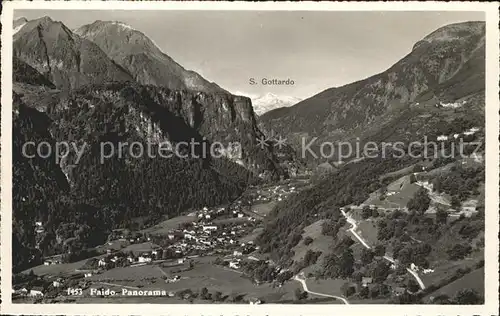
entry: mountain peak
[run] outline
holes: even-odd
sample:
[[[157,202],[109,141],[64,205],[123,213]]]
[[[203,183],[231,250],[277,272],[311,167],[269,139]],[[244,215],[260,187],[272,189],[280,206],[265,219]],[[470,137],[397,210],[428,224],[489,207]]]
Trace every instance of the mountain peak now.
[[[60,21],[53,21],[50,17],[46,16],[19,25],[13,36],[13,46],[14,56],[20,59],[40,73],[45,76],[59,88],[66,89],[79,87],[91,83],[96,83],[108,81],[128,81],[133,79],[129,74],[111,61],[97,45],[76,35]]]
[[[485,22],[483,21],[469,21],[467,22],[462,22],[450,24],[439,28],[425,37],[414,45],[413,50],[415,49],[424,43],[451,42],[452,41],[468,41],[470,37],[475,36],[484,36]]]
[[[270,92],[256,98],[253,98],[252,101],[255,113],[261,115],[269,111],[276,109],[276,108],[289,107],[296,104],[302,100],[292,96],[280,96]]]
[[[130,72],[136,81],[142,84],[148,84],[165,87],[175,90],[188,90],[208,92],[226,92],[215,84],[208,81],[196,72],[187,70],[177,63],[169,56],[163,52],[155,42],[143,33],[120,21],[96,21],[91,24],[85,25],[76,30],[75,33],[99,46],[112,60]]]
[[[86,25],[80,28],[81,30],[85,27],[95,28],[104,27],[116,27],[125,30],[130,30],[140,32],[129,25],[123,22],[119,21],[109,21],[97,20],[92,23],[88,25]]]
[[[474,100],[474,106],[470,106],[470,118],[475,115],[474,109],[484,107],[484,102],[480,101],[484,92],[484,68],[485,26],[484,22],[466,22],[444,26],[431,33],[415,44],[414,49],[385,71],[341,87],[328,89],[301,102],[295,106],[265,113],[260,117],[264,130],[274,129],[288,135],[299,134],[314,135],[323,140],[334,141],[356,138],[375,140],[409,140],[423,132],[414,127],[424,125],[420,111],[433,111],[435,104],[441,101],[449,103],[465,98]],[[426,119],[424,127],[430,130],[435,127]],[[439,121],[440,111],[435,115],[431,115],[433,121]]]
[[[20,18],[14,20],[13,23],[13,27],[15,28],[20,25],[25,23],[28,22],[28,19],[24,17],[20,17]]]

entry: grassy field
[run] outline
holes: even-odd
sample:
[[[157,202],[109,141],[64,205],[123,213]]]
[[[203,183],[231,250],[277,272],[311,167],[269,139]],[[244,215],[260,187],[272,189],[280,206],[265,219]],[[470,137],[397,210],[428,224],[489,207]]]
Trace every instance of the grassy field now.
[[[370,219],[368,220],[363,220],[358,222],[358,227],[356,231],[365,241],[370,247],[372,247],[378,242],[377,235],[377,225],[376,221]],[[353,235],[353,240],[357,241]]]
[[[262,227],[257,227],[250,233],[246,235],[240,239],[240,242],[244,242],[255,241],[256,238],[262,233],[263,229]]]
[[[175,292],[181,290],[190,289],[195,293],[205,287],[212,293],[219,290],[223,295],[239,294],[247,298],[258,298],[267,302],[277,302],[283,300],[294,300],[294,291],[301,285],[297,282],[291,281],[287,282],[281,287],[273,288],[271,284],[255,285],[239,271],[211,264],[215,257],[203,257],[195,260],[194,269],[186,271],[179,272],[180,267],[160,268],[169,275],[178,275],[182,278],[176,283],[166,283],[162,278],[164,274],[158,266],[150,265],[112,269],[88,279],[92,281],[92,287],[101,287],[113,289],[119,291],[124,287],[147,289],[157,289]],[[150,302],[183,302],[176,298],[149,298],[145,300],[137,300],[141,303]],[[99,301],[98,297],[81,299],[81,303],[89,303]],[[114,298],[113,302],[131,303],[134,299]],[[211,303],[206,301],[196,300],[192,303]]]
[[[145,229],[139,232],[159,235],[164,235],[166,234],[170,231],[178,228],[180,224],[193,222],[198,218],[194,216],[183,215],[185,216],[180,216],[176,217],[163,221],[156,225]]]
[[[308,288],[310,291],[322,293],[331,295],[342,296],[341,287],[346,281],[347,280],[337,279],[317,280],[310,278],[308,279],[307,280],[307,284]]]
[[[125,282],[122,284],[129,285],[134,285],[131,283],[137,282],[138,285],[140,285],[140,280],[146,278],[159,278],[163,277],[163,273],[161,271],[158,266],[152,265],[143,265],[143,266],[115,268],[104,272],[100,274],[93,275],[89,280],[96,281],[100,281],[109,280],[111,283],[116,282]],[[168,269],[162,268],[164,270]]]
[[[131,251],[132,252],[136,255],[141,254],[145,252],[150,251],[159,247],[159,246],[151,242],[143,242],[145,243],[131,244],[123,249],[122,251],[126,253]]]
[[[251,212],[252,212],[264,217],[268,215],[272,210],[277,203],[276,201],[270,201],[272,202],[256,204],[251,206]]]
[[[322,262],[323,258],[326,254],[330,252],[329,248],[333,243],[333,237],[325,236],[321,234],[323,220],[319,220],[304,228],[304,232],[301,240],[292,250],[294,251],[294,255],[293,259],[296,263],[302,260],[308,250],[317,251],[323,252],[317,261],[318,263]],[[316,264],[303,270],[305,273],[314,272]],[[313,239],[312,243],[306,246],[303,241],[306,237],[310,237]]]
[[[478,260],[471,260],[466,258],[466,259],[455,261],[449,261],[443,262],[437,266],[432,266],[435,272],[427,274],[423,274],[420,276],[425,285],[437,284],[446,278],[451,276],[455,274],[456,270],[460,268],[464,269],[468,267],[473,268]]]
[[[48,266],[44,265],[40,265],[23,271],[23,273],[29,273],[30,270],[33,270],[34,273],[39,276],[54,275],[67,275],[77,273],[76,269],[77,270],[81,268],[90,258],[71,263],[59,264],[48,265]],[[100,258],[106,255],[101,255],[93,258]]]
[[[485,286],[484,273],[484,266],[483,268],[477,269],[465,275],[461,278],[452,282],[447,285],[428,295],[423,299],[426,300],[432,296],[436,296],[445,294],[450,297],[454,297],[456,293],[460,290],[467,288],[471,288],[475,290],[483,296],[485,291],[484,286]]]

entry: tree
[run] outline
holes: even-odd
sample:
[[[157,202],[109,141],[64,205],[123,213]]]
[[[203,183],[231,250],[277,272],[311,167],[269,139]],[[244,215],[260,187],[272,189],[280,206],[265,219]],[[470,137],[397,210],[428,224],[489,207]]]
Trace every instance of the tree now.
[[[427,190],[426,189],[421,187],[409,201],[408,200],[407,206],[408,210],[412,211],[416,211],[417,213],[422,214],[429,208],[431,200],[428,196]]]
[[[384,246],[380,244],[376,245],[373,252],[374,252],[374,255],[379,256],[384,256],[386,251],[386,250],[385,246]]]
[[[296,288],[295,293],[294,291],[295,298],[296,300],[300,300],[305,299],[307,298],[308,294],[307,292],[303,291],[299,288]]]
[[[372,262],[374,255],[373,251],[369,249],[363,248],[362,251],[361,255],[361,259],[362,263],[366,265]]]
[[[281,273],[276,277],[276,280],[280,283],[282,283],[288,280],[293,276],[293,272],[289,270]]]
[[[205,287],[203,287],[200,291],[200,298],[204,300],[209,299],[208,295],[209,293],[208,294],[208,289]]]
[[[236,303],[242,301],[244,296],[243,294],[233,293],[230,296],[230,301],[234,303]]]
[[[454,299],[458,304],[467,305],[477,304],[481,304],[484,300],[475,289],[464,289],[463,290],[459,290],[456,294]]]
[[[369,206],[368,207],[367,205],[363,207],[361,216],[362,216],[363,219],[367,219],[371,216],[372,212]]]
[[[341,286],[341,290],[344,297],[349,297],[355,293],[356,291],[355,287],[350,284],[351,283],[346,282]]]
[[[447,253],[450,260],[457,260],[462,259],[468,255],[472,251],[472,247],[470,245],[464,244],[455,244],[453,247],[447,250]]]
[[[349,248],[345,250],[340,258],[338,265],[340,274],[340,277],[345,278],[350,277],[354,271],[354,263],[355,261],[352,253],[352,249]]]
[[[309,236],[307,236],[304,240],[303,242],[306,246],[312,243],[313,242],[313,238],[312,238]]]
[[[213,295],[213,297],[212,295],[214,301],[219,302],[217,301],[222,301],[222,293],[220,291],[216,291]]]
[[[458,197],[454,195],[453,197],[452,195],[451,202],[451,207],[456,210],[460,210],[461,206],[461,202],[459,198]]]
[[[376,298],[380,295],[381,289],[379,284],[371,284],[373,285],[369,288],[370,292],[370,297],[372,298]]]
[[[410,246],[406,246],[399,250],[397,258],[402,265],[406,265],[412,263],[413,259],[413,250]]]
[[[370,292],[368,287],[362,287],[360,291],[359,292],[359,296],[362,298],[366,298],[368,297]]]
[[[364,277],[364,274],[360,271],[359,270],[352,273],[351,277],[354,282],[361,282],[363,277]]]
[[[448,213],[443,209],[442,208],[438,208],[438,209],[436,212],[436,220],[437,224],[445,224],[447,223]]]
[[[432,303],[436,304],[443,305],[451,304],[452,302],[452,301],[449,296],[445,294],[441,294],[433,298]]]
[[[413,279],[409,279],[407,285],[408,290],[412,293],[414,293],[418,292],[420,288],[417,282]]]
[[[380,260],[381,261],[378,261],[373,271],[372,272],[372,276],[375,282],[380,283],[381,283],[386,280],[390,272],[390,268],[389,264],[384,261]]]
[[[312,249],[308,249],[303,259],[303,266],[306,267],[316,263],[316,262],[318,258],[321,254],[321,251],[316,252],[311,250]]]

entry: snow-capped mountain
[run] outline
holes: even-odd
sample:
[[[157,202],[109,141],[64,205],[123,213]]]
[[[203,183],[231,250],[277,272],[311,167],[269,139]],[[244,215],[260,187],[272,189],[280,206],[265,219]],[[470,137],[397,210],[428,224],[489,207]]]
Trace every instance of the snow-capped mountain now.
[[[254,108],[254,112],[258,115],[261,115],[271,110],[278,108],[284,107],[288,107],[296,104],[302,100],[302,99],[290,96],[279,96],[272,93],[268,93],[258,97],[252,98],[252,103]]]

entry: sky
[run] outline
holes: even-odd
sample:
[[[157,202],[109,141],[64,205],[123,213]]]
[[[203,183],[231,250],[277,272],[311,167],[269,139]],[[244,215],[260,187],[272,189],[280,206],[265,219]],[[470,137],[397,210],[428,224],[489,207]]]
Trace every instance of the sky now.
[[[142,32],[152,39],[162,50],[185,68],[196,71],[208,80],[216,83],[230,92],[254,97],[268,93],[305,98],[332,87],[340,86],[369,77],[385,70],[409,53],[416,42],[440,27],[452,23],[467,21],[485,20],[483,12],[435,12],[431,11],[397,12],[355,11],[348,12],[332,11],[154,11],[106,10],[15,10],[15,18],[24,17],[32,19],[48,15],[53,19],[62,22],[71,29],[99,20],[121,21]],[[260,82],[264,79],[294,80],[294,85],[264,85]],[[250,85],[250,78],[255,78],[256,85]]]

